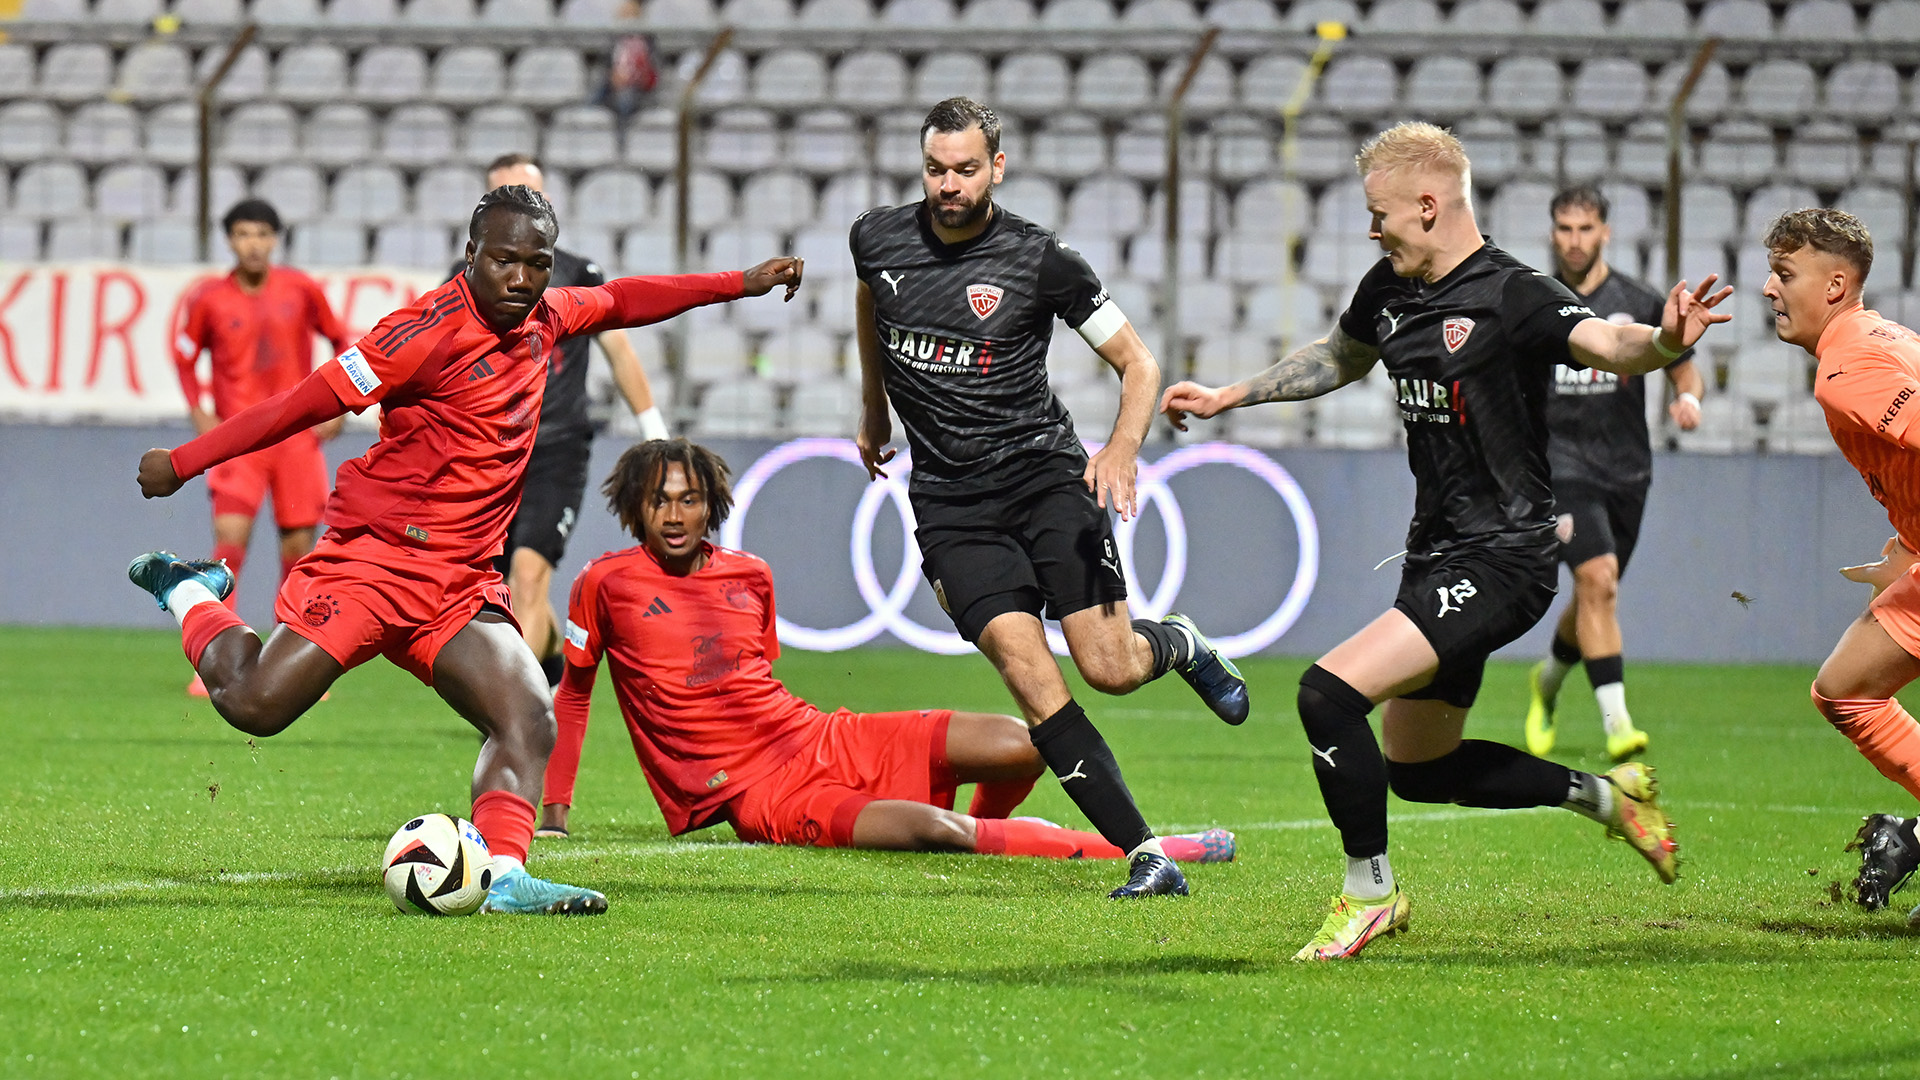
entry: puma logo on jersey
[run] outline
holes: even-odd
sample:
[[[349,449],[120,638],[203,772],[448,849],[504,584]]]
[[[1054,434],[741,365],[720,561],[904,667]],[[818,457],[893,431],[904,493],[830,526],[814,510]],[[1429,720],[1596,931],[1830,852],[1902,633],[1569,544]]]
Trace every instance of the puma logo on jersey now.
[[[1084,764],[1084,759],[1077,761],[1073,772],[1059,777],[1060,782],[1064,784],[1067,781],[1075,779],[1084,779],[1089,778],[1081,769]]]
[[[1395,313],[1385,310],[1381,311],[1381,317],[1387,320],[1388,326],[1386,333],[1381,336],[1383,341],[1397,332],[1401,319],[1404,318],[1404,313]]]
[[[641,618],[670,614],[672,610],[660,597],[656,596],[644,612]]]
[[[1439,609],[1435,618],[1443,618],[1447,613],[1463,610],[1464,602],[1477,594],[1477,589],[1469,579],[1463,578],[1455,586],[1435,588],[1439,599]]]
[[[1333,754],[1339,748],[1336,746],[1330,746],[1324,751],[1310,745],[1310,749],[1314,755],[1325,761],[1329,768],[1337,768],[1333,759]]]
[[[886,271],[882,271],[879,276],[892,287],[893,295],[898,296],[900,284],[904,281],[904,274],[897,277]]]

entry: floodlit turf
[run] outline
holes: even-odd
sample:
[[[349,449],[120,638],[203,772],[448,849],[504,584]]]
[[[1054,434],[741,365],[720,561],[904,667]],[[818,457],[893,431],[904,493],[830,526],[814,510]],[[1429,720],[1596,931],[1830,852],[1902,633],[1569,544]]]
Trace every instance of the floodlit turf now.
[[[1239,730],[1215,722],[1176,679],[1125,699],[1082,698],[1112,743],[1149,820],[1166,827],[1226,826],[1240,833],[1240,862],[1192,869],[1190,899],[1110,903],[1118,863],[741,848],[725,827],[672,842],[645,791],[603,681],[583,765],[573,841],[535,841],[534,870],[605,890],[613,907],[603,919],[402,917],[382,894],[375,865],[392,829],[422,810],[463,812],[476,739],[434,696],[382,661],[354,672],[288,734],[251,743],[180,692],[189,674],[172,634],[0,629],[0,800],[0,1076],[1025,1076],[1038,1074],[1633,1077],[1912,1076],[1920,1071],[1920,951],[1899,910],[1867,915],[1828,897],[1855,864],[1839,849],[1865,811],[1911,807],[1808,707],[1806,669],[1631,666],[1631,696],[1682,829],[1683,880],[1666,889],[1629,849],[1567,812],[1495,813],[1393,804],[1395,866],[1413,900],[1412,934],[1374,945],[1360,962],[1310,967],[1286,959],[1316,928],[1339,881],[1339,846],[1323,815],[1291,704],[1300,662],[1248,662],[1256,715]],[[1006,697],[983,660],[873,652],[785,657],[780,674],[816,703],[878,709],[932,704],[1005,710]],[[1471,733],[1518,741],[1524,671],[1496,665]],[[1603,741],[1583,679],[1574,675],[1564,711],[1563,762],[1597,768]],[[1043,781],[1025,810],[1068,823],[1080,820],[1053,782]]]

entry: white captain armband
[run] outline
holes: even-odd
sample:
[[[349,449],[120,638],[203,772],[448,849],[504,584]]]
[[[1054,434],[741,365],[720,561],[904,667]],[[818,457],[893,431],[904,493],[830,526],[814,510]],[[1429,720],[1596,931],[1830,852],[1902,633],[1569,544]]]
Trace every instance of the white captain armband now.
[[[1127,318],[1114,301],[1108,298],[1085,322],[1074,328],[1090,347],[1097,349],[1107,343],[1127,322]]]
[[[565,633],[565,640],[575,647],[584,651],[587,647],[588,639],[587,631],[570,620],[566,620]]]

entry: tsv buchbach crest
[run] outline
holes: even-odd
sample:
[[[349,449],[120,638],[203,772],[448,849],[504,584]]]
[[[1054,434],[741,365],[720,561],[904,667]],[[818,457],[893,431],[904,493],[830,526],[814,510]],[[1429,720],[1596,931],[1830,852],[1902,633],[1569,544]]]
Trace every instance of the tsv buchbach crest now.
[[[978,318],[984,320],[995,311],[1004,294],[1001,288],[993,285],[977,283],[966,286],[966,293],[969,305]]]
[[[1449,353],[1455,353],[1467,340],[1475,324],[1472,319],[1464,317],[1451,317],[1446,319],[1443,325],[1443,341]]]

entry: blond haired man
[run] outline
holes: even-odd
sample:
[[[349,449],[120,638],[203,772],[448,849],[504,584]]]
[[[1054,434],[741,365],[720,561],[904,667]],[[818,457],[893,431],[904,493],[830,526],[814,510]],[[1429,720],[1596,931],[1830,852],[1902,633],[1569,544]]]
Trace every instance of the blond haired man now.
[[[1429,123],[1403,123],[1368,140],[1358,156],[1374,238],[1386,256],[1366,274],[1333,331],[1258,375],[1223,389],[1179,382],[1164,393],[1161,407],[1175,424],[1249,404],[1317,397],[1363,377],[1383,361],[1398,395],[1417,492],[1399,595],[1392,608],[1320,659],[1302,676],[1298,702],[1322,795],[1347,853],[1346,882],[1323,926],[1295,959],[1342,959],[1407,925],[1409,904],[1387,861],[1386,796],[1389,788],[1409,801],[1505,808],[1561,805],[1602,823],[1646,857],[1663,881],[1673,881],[1677,865],[1669,823],[1656,804],[1651,770],[1635,762],[1601,777],[1568,769],[1504,744],[1460,738],[1489,653],[1525,633],[1546,613],[1556,591],[1558,550],[1543,410],[1556,363],[1636,375],[1663,367],[1727,316],[1711,310],[1732,291],[1677,284],[1668,295],[1660,327],[1609,324],[1563,285],[1484,241],[1472,211],[1470,163],[1458,139]],[[1383,703],[1384,759],[1366,717]]]

